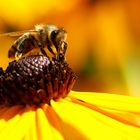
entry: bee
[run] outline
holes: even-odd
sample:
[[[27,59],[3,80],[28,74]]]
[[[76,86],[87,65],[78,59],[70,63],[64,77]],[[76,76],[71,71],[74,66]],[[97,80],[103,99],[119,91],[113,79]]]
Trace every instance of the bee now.
[[[64,28],[57,27],[56,25],[46,24],[40,24],[35,26],[35,29],[31,30],[15,32],[0,34],[0,38],[2,36],[19,36],[19,38],[15,41],[11,47],[8,52],[8,57],[10,58],[14,58],[18,59],[29,53],[29,55],[31,51],[36,48],[39,48],[40,52],[44,55],[48,57],[48,56],[44,48],[47,48],[52,55],[58,60],[64,59],[65,54],[67,47],[66,39],[67,37],[67,33]]]

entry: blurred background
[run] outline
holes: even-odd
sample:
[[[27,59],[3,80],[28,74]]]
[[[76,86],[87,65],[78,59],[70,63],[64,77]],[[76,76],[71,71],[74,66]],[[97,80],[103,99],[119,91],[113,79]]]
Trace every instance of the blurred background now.
[[[1,1],[0,6],[0,33],[32,29],[34,28],[34,25],[42,23],[50,23],[58,25],[63,27],[67,30],[68,34],[68,41],[67,60],[70,65],[76,73],[78,77],[78,79],[73,89],[80,91],[85,91],[106,92],[118,94],[124,94],[136,96],[140,96],[140,0],[73,0],[70,1],[64,0],[7,0],[5,1]],[[6,38],[0,37],[0,65],[5,68],[7,64],[7,61],[11,61],[7,57],[7,53],[8,49],[16,38]]]

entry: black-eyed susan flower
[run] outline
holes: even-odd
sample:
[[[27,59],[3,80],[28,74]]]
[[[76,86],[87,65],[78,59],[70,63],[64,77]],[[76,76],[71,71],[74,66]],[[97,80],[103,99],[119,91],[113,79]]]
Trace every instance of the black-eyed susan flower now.
[[[117,95],[114,95],[102,93],[75,92],[71,90],[76,79],[76,76],[65,60],[65,53],[61,50],[66,48],[61,44],[61,48],[55,48],[59,51],[50,58],[46,55],[32,55],[20,58],[22,59],[11,61],[5,71],[0,67],[0,139],[9,140],[9,139],[20,140],[90,140],[101,140],[105,139],[122,140],[124,139],[131,140],[135,139],[140,140],[140,98]],[[21,53],[19,47],[26,45],[22,42],[17,48],[13,47],[13,51]]]
[[[98,93],[80,92],[70,91],[75,81],[76,76],[69,67],[67,63],[59,63],[54,60],[50,61],[47,57],[39,55],[34,56],[29,56],[16,61],[11,62],[7,68],[6,71],[0,70],[0,105],[1,103],[0,112],[0,139],[10,140],[8,139],[21,140],[82,140],[101,140],[105,139],[112,140],[140,140],[140,98],[119,95],[115,95],[103,93]]]

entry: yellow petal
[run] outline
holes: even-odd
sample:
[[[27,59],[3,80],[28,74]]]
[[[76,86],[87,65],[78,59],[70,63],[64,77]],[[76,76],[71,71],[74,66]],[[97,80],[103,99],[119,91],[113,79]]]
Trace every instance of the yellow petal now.
[[[38,139],[41,140],[48,140],[46,139],[51,140],[53,140],[53,135],[51,131],[51,127],[50,129],[51,126],[48,121],[45,115],[45,112],[42,110],[44,109],[38,108],[36,112],[36,119],[37,127]]]
[[[22,140],[32,140],[29,133],[28,135],[27,133],[27,136],[26,134]]]
[[[105,139],[112,140],[112,138],[115,140],[121,140],[125,135],[120,129],[120,127],[118,130],[117,126],[113,126],[112,121],[119,126],[121,125],[121,123],[116,121],[117,120],[112,120],[112,118],[110,118],[104,115],[85,107],[65,100],[66,101],[62,100],[59,102],[55,102],[53,101],[51,102],[54,109],[61,119],[61,122],[60,120],[63,130],[63,131],[65,134],[65,138],[67,139],[78,140],[93,139],[100,140]]]
[[[3,128],[4,130],[4,128],[7,124],[8,122],[12,121],[14,125],[15,122],[15,125],[18,121],[19,120],[19,116],[18,112],[19,114],[22,108],[21,106],[15,106],[8,108],[4,108],[0,110],[0,133]]]
[[[37,130],[36,117],[36,109],[34,109],[33,112],[31,120],[30,124],[31,123],[29,131],[26,133],[23,140],[38,140],[38,137],[37,132],[38,134]]]
[[[76,97],[74,98],[82,100],[84,101],[98,106],[99,107],[100,107],[117,110],[123,111],[136,112],[140,113],[140,98],[136,97],[120,95],[113,94],[101,93],[97,93],[91,92],[93,93],[87,92],[79,92],[71,91],[69,95],[69,97]]]
[[[50,106],[49,106],[45,109],[44,110],[46,114],[46,116],[51,126],[51,130],[53,135],[53,139],[56,140],[56,139],[59,140],[63,140],[64,139],[64,135],[62,129],[62,127],[60,123],[60,120],[53,108]]]
[[[51,100],[51,106],[43,104],[42,106],[37,108],[26,106],[27,107],[20,106],[16,106],[8,108],[0,108],[0,129],[1,127],[0,135],[0,139],[30,140],[47,140],[45,139],[54,140],[64,140],[62,139],[71,140],[80,140],[91,139],[100,140],[105,139],[112,140],[121,140],[125,139],[130,140],[140,140],[140,125],[137,124],[140,119],[140,113],[139,109],[140,99],[138,98],[125,96],[100,93],[76,92],[72,91],[68,97],[57,102]]]
[[[139,127],[140,127],[140,98],[136,97],[126,96],[120,95],[116,95],[104,93],[98,93],[80,92],[76,92],[72,91],[69,96],[73,102],[75,102],[79,104],[80,101],[77,100],[82,100],[84,101],[83,103],[81,102],[85,106],[93,109],[103,113],[110,117],[111,117],[117,120],[127,124],[133,125]],[[85,101],[87,104],[84,104]]]
[[[24,137],[29,130],[30,126],[30,123],[32,119],[33,114],[34,116],[32,109],[33,108],[27,107],[26,107],[19,112],[21,113],[19,113],[14,117],[10,119],[10,120],[6,122],[6,126],[0,131],[0,139],[9,140],[9,139],[20,140],[23,138],[24,138]]]
[[[138,122],[140,119],[140,115],[134,113],[123,111],[116,111],[118,110],[113,111],[109,109],[104,108],[106,109],[102,108],[104,107],[99,107],[95,105],[85,102],[79,100],[74,98],[71,98],[71,101],[77,104],[84,106],[93,110],[101,113],[111,118],[126,124],[128,125],[132,125],[136,127],[140,127],[139,123]],[[68,101],[68,98],[67,99]]]

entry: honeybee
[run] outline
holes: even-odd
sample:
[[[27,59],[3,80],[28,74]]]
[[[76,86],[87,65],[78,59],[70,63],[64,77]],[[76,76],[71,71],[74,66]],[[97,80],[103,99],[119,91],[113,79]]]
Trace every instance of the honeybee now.
[[[39,48],[41,53],[46,56],[48,56],[44,48],[47,47],[50,52],[58,59],[64,59],[65,54],[67,47],[66,39],[67,37],[67,32],[63,29],[65,28],[61,28],[54,25],[48,24],[38,24],[40,25],[36,25],[34,30],[23,31],[6,33],[2,34],[0,34],[0,37],[5,36],[20,36],[13,44],[9,50],[8,53],[8,57],[10,58],[14,58],[18,59],[25,55],[35,48]]]

